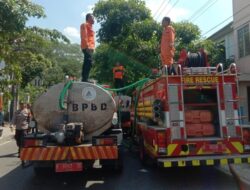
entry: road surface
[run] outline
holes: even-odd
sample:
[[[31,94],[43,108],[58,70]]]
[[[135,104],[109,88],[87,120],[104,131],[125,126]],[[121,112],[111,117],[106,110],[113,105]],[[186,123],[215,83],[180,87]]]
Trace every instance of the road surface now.
[[[224,173],[213,167],[198,167],[184,168],[158,169],[153,167],[149,168],[142,166],[136,153],[124,149],[124,168],[122,173],[118,174],[112,171],[106,170],[95,169],[81,173],[75,174],[56,174],[52,173],[45,176],[39,177],[35,176],[32,166],[24,169],[20,166],[20,162],[17,156],[17,148],[13,139],[5,142],[0,142],[0,190],[62,190],[66,189],[77,190],[87,189],[92,190],[154,190],[197,190],[234,190],[239,189],[236,180],[231,176]]]

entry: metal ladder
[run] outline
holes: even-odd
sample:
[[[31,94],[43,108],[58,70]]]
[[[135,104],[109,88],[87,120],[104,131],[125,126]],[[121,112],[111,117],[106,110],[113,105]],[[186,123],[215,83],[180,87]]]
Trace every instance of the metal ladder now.
[[[168,84],[167,89],[168,96],[169,112],[169,122],[170,126],[166,126],[170,128],[171,134],[171,142],[174,140],[179,140],[184,138],[181,138],[181,128],[183,128],[184,130],[184,137],[186,140],[186,133],[185,129],[184,124],[184,108],[183,85],[183,81],[182,76],[183,76],[181,72],[182,70],[181,65],[178,65],[179,73],[180,74],[175,76],[180,76],[181,84],[177,83],[178,84],[169,84],[168,76],[166,76],[167,84]],[[178,93],[179,89],[179,85],[181,88],[181,96],[182,98],[180,103]],[[179,109],[179,104],[183,105],[182,106],[182,114]]]

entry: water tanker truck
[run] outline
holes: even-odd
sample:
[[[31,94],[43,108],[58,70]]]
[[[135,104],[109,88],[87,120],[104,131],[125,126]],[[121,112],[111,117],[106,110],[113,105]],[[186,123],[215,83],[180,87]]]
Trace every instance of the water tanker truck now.
[[[120,153],[122,137],[122,130],[118,128],[117,121],[116,104],[111,94],[99,86],[91,83],[68,81],[66,84],[62,83],[55,85],[50,88],[35,101],[32,108],[33,116],[36,122],[37,132],[24,137],[20,155],[20,159],[25,162],[33,163],[34,171],[38,173],[46,168],[54,168],[55,172],[67,172],[80,171],[94,166],[98,160],[99,165],[104,166],[108,165],[116,169],[121,169],[122,165]]]

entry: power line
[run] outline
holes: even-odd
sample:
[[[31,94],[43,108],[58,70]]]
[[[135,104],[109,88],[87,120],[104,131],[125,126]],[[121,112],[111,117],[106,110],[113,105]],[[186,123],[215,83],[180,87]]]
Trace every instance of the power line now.
[[[201,16],[210,8],[217,2],[219,1],[217,0],[215,1],[211,4],[209,5],[211,6],[209,6],[202,12],[196,17],[191,21],[193,22],[199,18]]]
[[[231,15],[231,16],[227,18],[215,26],[213,27],[202,35],[203,37],[205,35],[219,26],[227,21],[233,17],[233,15]]]
[[[208,33],[215,29],[216,28],[230,19],[234,16],[238,14],[243,10],[249,7],[250,5],[249,3],[248,5],[244,7],[232,15],[221,22],[207,31],[206,32],[202,34],[202,38],[203,37]]]
[[[153,16],[153,19],[157,14],[158,12],[159,14],[160,9],[163,7],[165,0],[163,0],[159,7],[158,8],[155,12]]]
[[[165,4],[164,8],[161,10],[156,18],[157,21],[158,19],[161,15],[162,13],[167,7],[171,1],[172,0],[168,0],[167,4]]]
[[[179,1],[180,0],[177,0],[167,13],[166,15],[168,15],[176,5]]]
[[[191,20],[200,12],[209,4],[210,1],[211,3],[211,0],[207,0],[199,9],[192,14],[188,20]]]

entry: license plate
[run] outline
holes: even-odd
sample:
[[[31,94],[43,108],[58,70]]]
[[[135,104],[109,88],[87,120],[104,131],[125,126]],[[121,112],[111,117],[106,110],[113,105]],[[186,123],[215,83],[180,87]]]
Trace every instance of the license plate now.
[[[221,153],[225,152],[226,150],[226,146],[223,144],[207,144],[203,146],[203,151],[206,152]]]
[[[55,168],[56,172],[69,172],[78,171],[82,171],[83,169],[83,164],[80,162],[73,162],[71,163],[56,163],[56,167]]]

